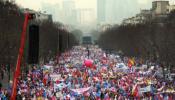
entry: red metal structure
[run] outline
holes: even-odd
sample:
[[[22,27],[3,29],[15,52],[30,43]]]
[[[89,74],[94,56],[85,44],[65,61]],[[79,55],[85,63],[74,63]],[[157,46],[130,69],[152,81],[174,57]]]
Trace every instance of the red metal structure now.
[[[17,88],[17,84],[18,78],[20,75],[20,71],[21,63],[24,51],[25,44],[26,38],[26,32],[27,28],[30,15],[27,13],[25,15],[24,25],[23,23],[23,29],[21,34],[21,38],[19,51],[17,60],[16,67],[14,74],[13,83],[12,91],[11,98],[10,100],[16,100]]]

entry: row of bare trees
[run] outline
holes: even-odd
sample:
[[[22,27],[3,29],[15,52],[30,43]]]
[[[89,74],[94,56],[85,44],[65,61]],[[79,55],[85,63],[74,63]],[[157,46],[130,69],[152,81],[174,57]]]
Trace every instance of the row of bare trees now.
[[[20,39],[20,35],[24,18],[24,14],[20,12],[18,6],[9,2],[6,2],[0,1],[0,62],[1,64],[8,63],[14,64],[17,57],[19,45]]]
[[[15,65],[18,53],[20,41],[20,38],[22,30],[24,19],[24,14],[16,4],[12,3],[7,1],[7,2],[0,1],[0,64],[10,64],[13,66]],[[64,25],[60,23],[53,22],[48,20],[45,20],[41,21],[33,21],[29,24],[33,23],[39,25],[39,57],[43,59],[49,59],[54,56],[58,54],[57,53],[62,51],[62,52],[70,48],[71,46],[79,44],[78,43],[78,41],[77,41],[75,36],[70,32],[67,32],[69,31],[63,29]],[[26,62],[28,45],[28,36],[27,39],[25,48],[24,61],[25,62]],[[29,34],[28,31],[27,34]]]
[[[159,19],[159,21],[155,19],[143,24],[129,25],[122,25],[118,27],[114,27],[102,33],[102,34],[98,40],[98,43],[101,47],[114,50],[121,51],[128,56],[132,56],[139,57],[146,60],[150,60],[158,63],[169,68],[174,69],[175,63],[175,11],[173,11],[165,18]]]

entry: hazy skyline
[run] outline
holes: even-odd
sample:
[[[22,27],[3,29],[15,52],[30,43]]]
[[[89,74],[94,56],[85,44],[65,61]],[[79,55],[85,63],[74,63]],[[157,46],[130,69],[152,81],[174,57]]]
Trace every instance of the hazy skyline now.
[[[18,4],[24,7],[33,8],[35,10],[41,10],[43,2],[44,3],[48,3],[49,5],[54,4],[52,5],[56,4],[60,4],[62,7],[62,2],[65,1],[69,1],[67,0],[16,0],[17,4]],[[72,0],[75,1],[76,7],[79,8],[94,8],[95,10],[96,6],[96,0]]]
[[[35,10],[40,10],[42,6],[43,3],[54,4],[61,4],[63,0],[16,0],[17,3],[22,6],[25,7],[31,8]],[[76,4],[77,7],[80,8],[92,8],[96,9],[96,0],[74,0]],[[130,0],[130,2],[137,1],[138,4],[143,5],[143,7],[147,6],[147,7],[151,5],[150,3],[153,1],[157,1],[155,0]],[[175,1],[173,0],[169,0],[171,4],[174,3],[175,3]],[[137,7],[134,5],[130,5],[127,7]],[[124,0],[115,0],[118,1],[126,1]]]
[[[48,13],[53,14],[53,19],[57,21],[63,22],[63,23],[65,22],[61,20],[64,16],[61,15],[62,3],[64,1],[69,1],[67,0],[16,0],[16,3],[25,8],[30,8],[39,11],[43,11],[43,10],[47,12]],[[118,4],[118,6],[116,5],[117,10],[114,12],[117,13],[119,15],[117,19],[117,23],[120,23],[123,18],[126,18],[131,17],[138,13],[139,13],[140,9],[150,9],[152,5],[151,1],[157,1],[155,0],[116,0]],[[75,6],[77,9],[80,8],[90,8],[94,9],[96,15],[97,13],[97,0],[74,0],[75,2]],[[170,2],[170,4],[174,4],[175,2],[174,0],[169,0]],[[109,15],[109,19],[113,17],[110,17]],[[94,16],[97,18],[97,15]],[[110,11],[109,13],[111,13]],[[108,0],[107,1],[108,3]]]

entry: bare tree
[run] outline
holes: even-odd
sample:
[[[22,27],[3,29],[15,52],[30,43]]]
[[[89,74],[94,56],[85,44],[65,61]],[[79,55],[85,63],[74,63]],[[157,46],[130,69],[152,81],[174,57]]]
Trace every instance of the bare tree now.
[[[160,64],[170,68],[170,69],[174,69],[175,63],[174,64],[175,58],[175,52],[174,54],[175,48],[175,11],[172,11],[167,18],[163,18],[158,20],[157,19],[151,20],[148,22],[142,24],[130,25],[122,25],[118,27],[114,27],[111,29],[103,33],[101,33],[98,43],[101,47],[116,50],[121,50],[128,56],[133,56],[143,58],[143,59],[153,61]],[[161,63],[165,62],[164,63],[164,64]]]

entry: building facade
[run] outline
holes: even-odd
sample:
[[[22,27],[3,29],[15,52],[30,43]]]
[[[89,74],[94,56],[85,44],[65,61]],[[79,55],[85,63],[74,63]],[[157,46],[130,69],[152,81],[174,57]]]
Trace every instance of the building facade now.
[[[93,10],[94,9],[89,9],[91,8],[87,9],[83,8],[85,9],[77,9],[76,13],[77,11],[77,20],[78,24],[83,25],[88,25],[94,22],[95,18],[95,14]]]
[[[74,24],[74,22],[76,19],[76,10],[74,9],[76,9],[75,5],[75,1],[73,0],[65,0],[62,2],[63,12],[63,20],[65,24],[72,24],[70,25]]]
[[[167,9],[169,5],[169,1],[154,1],[153,0],[152,5],[153,16],[162,15],[164,15],[168,13],[168,9]]]
[[[51,14],[47,14],[39,12],[26,8],[27,9],[21,9],[21,12],[26,13],[31,13],[35,14],[35,18],[37,21],[41,21],[46,20],[52,21],[52,15]]]
[[[167,17],[170,12],[174,10],[175,10],[175,5],[171,5],[170,6],[169,1],[165,1],[163,0],[161,1],[153,1],[152,4],[152,8],[149,10],[145,9],[140,11],[140,13],[135,16],[130,18],[124,19],[122,23],[123,25],[132,24],[144,23],[153,19],[156,19],[156,22],[160,22],[163,20],[161,19]]]
[[[168,13],[169,13],[174,10],[175,10],[175,5],[171,5],[169,6],[168,7]]]
[[[97,0],[97,23],[100,24],[106,21],[106,0]]]
[[[139,14],[136,14],[136,16],[129,18],[123,20],[122,24],[124,25],[131,24],[135,24],[144,23],[152,19],[152,12],[153,11],[149,10],[143,9],[145,10],[141,10]]]

